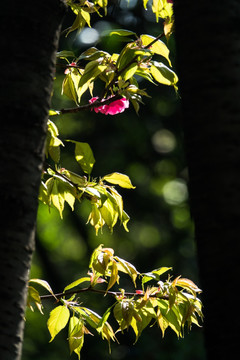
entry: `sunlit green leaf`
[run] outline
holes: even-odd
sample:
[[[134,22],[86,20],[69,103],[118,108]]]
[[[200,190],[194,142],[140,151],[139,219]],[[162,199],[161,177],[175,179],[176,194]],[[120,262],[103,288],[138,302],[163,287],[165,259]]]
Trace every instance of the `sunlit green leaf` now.
[[[112,261],[112,264],[110,268],[110,273],[111,273],[106,292],[111,289],[113,285],[117,282],[118,282],[118,267],[116,262],[114,261]]]
[[[154,53],[162,56],[166,59],[167,59],[171,67],[171,62],[169,56],[169,50],[165,43],[160,40],[158,40],[152,44],[150,48],[150,50]],[[140,36],[143,46],[147,46],[155,40],[155,37],[148,35],[143,34],[143,35]]]
[[[86,176],[81,176],[71,171],[65,169],[61,169],[61,174],[62,174],[68,178],[73,183],[80,186],[81,187],[85,187],[87,184],[87,180]]]
[[[178,310],[177,309],[175,305],[169,310],[168,301],[160,299],[158,301],[158,305],[163,317],[164,317],[173,331],[177,334],[178,337],[182,337],[182,316]]]
[[[136,269],[135,266],[127,261],[116,256],[114,257],[117,261],[118,270],[126,273],[130,276],[135,286],[136,286],[136,279],[139,273]]]
[[[161,63],[154,61],[152,63],[151,69],[151,73],[153,77],[157,82],[167,85],[171,85],[173,86],[177,84],[178,80],[178,78],[176,74],[166,66],[162,63]]]
[[[69,140],[68,141],[75,143],[75,157],[77,161],[81,167],[84,172],[89,175],[91,174],[93,166],[94,166],[95,160],[93,153],[89,144],[84,142],[80,142]]]
[[[111,313],[112,307],[116,305],[114,304],[106,310],[98,324],[97,329],[100,333],[103,329],[104,325],[107,321]]]
[[[110,54],[108,52],[101,50],[96,49],[98,48],[92,47],[85,51],[78,57],[76,61],[85,60],[91,61],[93,60],[97,60],[102,57],[109,58],[110,56]]]
[[[84,92],[88,89],[92,81],[93,81],[103,72],[107,69],[107,65],[102,65],[96,60],[92,60],[94,61],[90,61],[86,66],[82,76],[79,83],[78,90],[78,94],[77,92],[78,98],[79,103],[81,98],[81,97]]]
[[[76,312],[81,314],[89,325],[95,329],[101,334],[102,338],[108,340],[109,343],[111,339],[112,340],[115,341],[115,335],[113,330],[109,323],[106,321],[102,326],[98,328],[98,326],[101,320],[101,316],[100,316],[95,312],[88,308],[84,307],[73,307],[73,308]]]
[[[29,282],[33,282],[38,284],[45,288],[52,296],[56,298],[53,291],[51,287],[47,281],[41,279],[37,279],[33,278],[34,279],[30,279]]]
[[[53,116],[61,114],[60,113],[60,111],[50,109],[49,112],[49,116]]]
[[[172,267],[159,267],[161,268],[152,271],[152,273],[157,275],[159,276],[170,270],[172,270]]]
[[[131,323],[134,311],[134,304],[132,300],[126,299],[124,299],[120,301],[115,305],[113,312],[115,318],[119,324],[121,330],[128,329]]]
[[[104,176],[102,179],[110,183],[118,185],[124,188],[132,189],[136,188],[132,185],[130,178],[127,175],[116,172],[109,174]]]
[[[47,187],[43,181],[42,180],[40,185],[39,192],[39,197],[38,195],[39,200],[43,202],[46,206],[48,203],[48,194]]]
[[[109,36],[113,35],[126,36],[130,36],[134,35],[135,37],[137,36],[135,32],[129,30],[123,29],[113,29],[115,30],[110,30],[110,32],[106,34]]]
[[[160,328],[162,332],[162,337],[164,337],[166,329],[168,328],[169,324],[166,318],[164,318],[161,312],[162,311],[160,311],[157,317],[157,321]]]
[[[58,306],[50,312],[50,314],[49,318],[47,322],[48,329],[50,333],[51,337],[50,343],[53,339],[54,339],[57,334],[66,326],[69,319],[70,315],[69,309],[65,306],[59,305],[61,306]]]
[[[43,314],[42,307],[43,309],[41,299],[39,293],[34,287],[30,286],[28,286],[28,290],[27,305],[31,310],[32,311],[34,311],[34,309],[31,304],[34,303],[39,311]]]
[[[135,314],[134,312],[131,322],[131,326],[133,329],[135,333],[136,337],[135,344],[142,333],[143,330],[149,325],[152,320],[156,318],[156,315],[153,307],[151,303],[147,303],[144,308],[139,309]],[[137,317],[136,315],[137,313]]]
[[[78,355],[78,359],[80,359],[80,352],[82,348],[84,341],[84,326],[83,321],[75,316],[72,316],[69,322],[68,338],[70,353],[71,355],[73,351]]]
[[[77,105],[79,101],[78,96],[78,91],[80,84],[81,76],[80,72],[76,69],[72,69],[69,73],[67,73],[64,79],[62,86],[62,94],[66,95],[68,97],[72,100],[73,100]]]
[[[96,235],[98,235],[98,231],[104,226],[105,222],[103,219],[98,207],[94,202],[92,205],[92,209],[89,215],[87,223],[89,222],[95,229],[96,233]]]
[[[122,220],[121,220],[124,227],[127,232],[129,231],[127,225],[130,219],[130,218],[126,212],[124,211],[123,210]]]
[[[46,182],[48,197],[48,202],[49,206],[53,206],[56,207],[59,212],[61,219],[63,216],[64,204],[66,200],[73,210],[75,199],[75,188],[66,180],[57,175],[52,176],[54,177],[49,178]]]
[[[164,19],[169,18],[171,19],[173,14],[173,10],[172,5],[174,5],[166,0],[153,0],[152,3],[152,10],[156,15],[156,21],[158,22],[159,17]]]
[[[48,120],[47,125],[47,135],[45,147],[45,154],[47,158],[49,154],[54,161],[54,162],[58,163],[60,159],[60,146],[64,146],[63,142],[58,138],[59,133],[57,127],[52,121]]]
[[[82,278],[81,278],[75,281],[68,285],[64,288],[64,292],[66,292],[66,291],[71,289],[77,286],[82,283],[88,281],[86,282],[90,282],[91,278],[90,280],[90,277],[84,277]]]

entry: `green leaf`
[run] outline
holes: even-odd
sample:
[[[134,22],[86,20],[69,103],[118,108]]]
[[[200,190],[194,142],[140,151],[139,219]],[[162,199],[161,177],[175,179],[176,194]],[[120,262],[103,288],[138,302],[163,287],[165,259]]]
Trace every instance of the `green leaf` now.
[[[70,57],[73,57],[74,59],[75,55],[73,51],[64,50],[62,51],[57,52],[56,57],[62,59],[66,59]]]
[[[57,298],[56,299],[55,295],[51,287],[47,281],[40,279],[39,279],[33,278],[35,279],[30,279],[29,282],[33,282],[38,284],[45,288],[53,297],[55,297],[56,300]]]
[[[143,0],[143,5],[145,9],[147,8],[147,4],[149,0]]]
[[[54,177],[49,178],[46,182],[48,197],[49,206],[53,206],[56,207],[59,212],[61,218],[64,218],[63,217],[64,204],[66,200],[73,210],[73,208],[75,200],[75,188],[66,180],[57,175],[52,176]]]
[[[90,277],[84,277],[82,278],[81,278],[71,283],[64,288],[64,292],[65,292],[77,286],[82,283],[88,281],[86,282],[90,282],[91,281]]]
[[[76,191],[75,187],[62,177],[55,175],[55,178],[57,178],[57,185],[59,196],[60,196],[68,203],[72,210],[73,212],[74,208],[74,205],[76,197]]]
[[[115,188],[112,187],[108,190],[110,190],[112,197],[113,197],[117,207],[118,211],[118,215],[121,222],[122,222],[123,216],[123,202],[122,197],[117,191]]]
[[[49,154],[54,161],[54,162],[58,163],[60,159],[60,146],[64,146],[63,142],[58,138],[59,133],[57,127],[52,121],[48,120],[47,125],[47,135],[45,149],[45,154],[47,158]]]
[[[109,195],[108,198],[103,204],[100,208],[99,206],[99,210],[103,219],[111,231],[113,231],[112,230],[116,223],[118,218],[118,210],[115,202],[112,201],[113,198],[112,197],[111,199]]]
[[[97,236],[98,234],[99,229],[100,229],[104,226],[105,222],[103,219],[101,214],[99,210],[97,205],[95,204],[96,203],[92,204],[92,209],[89,215],[87,223],[89,223],[95,228],[96,234]]]
[[[173,269],[171,268],[173,267],[159,267],[161,268],[152,271],[152,273],[158,275],[160,278],[160,274],[161,275],[166,272]]]
[[[106,291],[106,294],[108,290],[110,290],[115,283],[118,282],[118,267],[116,262],[114,261],[112,261],[112,265],[109,267],[111,275],[110,276],[110,277]]]
[[[152,5],[152,10],[156,15],[156,21],[158,22],[159,17],[163,19],[171,19],[173,14],[173,4],[169,2],[166,0],[153,0]]]
[[[162,314],[163,318],[167,321],[172,330],[176,333],[178,337],[182,337],[182,316],[180,312],[175,305],[170,309],[169,310],[168,301],[160,299],[158,299],[158,305],[159,309]]]
[[[113,330],[109,323],[106,321],[102,326],[98,328],[98,326],[101,320],[101,316],[100,316],[96,313],[90,309],[85,307],[73,307],[74,310],[82,315],[88,324],[95,329],[100,333],[103,339],[107,339],[109,343],[112,339],[114,342],[116,338]]]
[[[70,316],[70,312],[68,308],[65,306],[59,305],[61,306],[58,306],[50,312],[50,314],[49,318],[47,322],[48,329],[50,333],[51,337],[50,343],[52,341],[58,333],[66,326]]]
[[[132,31],[124,29],[117,29],[113,30],[109,30],[111,31],[106,34],[109,36],[115,35],[124,36],[130,36],[135,35],[133,36],[137,37],[136,33]]]
[[[97,60],[102,57],[107,58],[111,57],[109,53],[105,51],[100,50],[96,49],[98,48],[92,47],[85,51],[77,58],[76,62],[80,61],[81,60]]]
[[[178,81],[178,78],[176,74],[166,66],[162,63],[161,63],[154,61],[153,60],[152,65],[150,70],[154,79],[160,83],[167,85],[177,86],[176,85]]]
[[[42,180],[40,186],[39,190],[39,194],[38,199],[41,201],[46,205],[48,204],[48,196],[47,187],[43,181]]]
[[[129,223],[130,218],[126,212],[124,211],[123,210],[122,223],[124,227],[126,232],[127,230],[127,232],[129,231],[127,225],[128,221]]]
[[[60,115],[60,111],[50,109],[49,112],[49,116],[51,116]]]
[[[171,267],[161,267],[161,268],[154,270],[151,272],[145,273],[141,275],[143,275],[142,280],[142,286],[146,283],[152,280],[158,281],[161,275],[166,272],[172,269]]]
[[[75,316],[71,316],[69,323],[68,338],[70,352],[70,356],[74,351],[78,356],[78,359],[80,359],[80,352],[82,348],[84,341],[84,326],[83,321]]]
[[[107,65],[102,65],[96,60],[92,61],[90,61],[86,66],[83,74],[80,80],[78,90],[78,101],[80,102],[81,97],[85,91],[89,88],[92,82],[102,73],[107,69]]]
[[[160,310],[159,313],[157,317],[157,322],[162,332],[162,337],[164,337],[166,329],[168,328],[169,324],[168,320],[165,318],[163,316]]]
[[[171,67],[171,62],[169,56],[169,50],[165,43],[160,40],[158,40],[152,44],[150,48],[151,51],[156,54],[163,56],[168,62]],[[152,41],[156,39],[155,37],[148,35],[144,34],[140,36],[142,43],[143,46],[148,46]]]
[[[138,69],[138,64],[134,63],[135,64],[131,64],[126,70],[126,71],[121,74],[121,77],[126,81],[134,76],[134,75]]]
[[[106,310],[98,324],[97,329],[98,332],[101,332],[103,329],[104,325],[107,321],[111,313],[112,308],[116,305],[114,304],[111,306]]]
[[[65,169],[61,169],[61,174],[65,175],[70,181],[76,185],[78,185],[85,188],[85,187],[87,184],[87,180],[86,176],[81,176],[71,171]]]
[[[156,315],[153,307],[151,303],[149,301],[144,307],[140,309],[135,313],[133,315],[131,323],[131,327],[132,327],[135,333],[136,337],[135,343],[136,343],[142,333],[143,330],[148,326],[151,321],[151,320],[156,318]]]
[[[78,98],[78,92],[80,84],[81,76],[80,72],[76,69],[72,69],[66,76],[64,79],[62,86],[62,94],[66,95],[68,97],[72,100],[73,100],[77,105],[80,100]]]
[[[127,261],[118,257],[119,256],[116,256],[114,257],[117,261],[118,270],[128,274],[131,278],[135,286],[136,286],[136,279],[139,273],[136,269],[134,265],[133,265]]]
[[[127,175],[116,172],[109,174],[104,176],[102,179],[110,183],[118,185],[124,188],[133,189],[136,187],[134,186],[133,186],[130,179]]]
[[[82,11],[81,7],[74,4],[73,3],[71,7],[73,11],[76,15],[77,15],[71,27],[69,28],[67,33],[66,36],[68,36],[70,32],[77,30],[80,31],[83,29],[86,23],[86,21],[82,13]]]
[[[89,12],[84,10],[84,9],[81,8],[80,11],[81,11],[81,15],[86,22],[89,27],[91,27],[90,22],[90,16]]]
[[[42,308],[43,308],[41,301],[41,299],[39,293],[34,287],[30,286],[28,286],[28,290],[27,305],[31,310],[32,311],[34,311],[34,309],[31,304],[32,303],[34,303],[39,311],[43,314]]]
[[[125,330],[123,329],[128,329],[130,325],[135,311],[134,307],[134,303],[132,300],[128,299],[123,299],[116,304],[113,311],[114,316],[118,323],[119,323],[121,331]]]
[[[197,292],[201,292],[202,290],[198,288],[198,286],[192,281],[190,279],[178,277],[175,284],[177,286],[179,286],[188,290],[194,294]]]
[[[95,160],[93,153],[89,144],[84,142],[80,142],[69,140],[67,140],[73,143],[75,143],[75,156],[76,160],[79,164],[84,172],[89,175],[91,174],[93,166],[94,166]]]

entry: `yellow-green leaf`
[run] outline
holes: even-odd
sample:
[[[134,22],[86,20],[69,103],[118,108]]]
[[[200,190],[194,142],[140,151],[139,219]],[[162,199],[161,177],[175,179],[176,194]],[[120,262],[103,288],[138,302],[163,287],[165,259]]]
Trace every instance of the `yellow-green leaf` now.
[[[66,326],[69,319],[70,315],[69,309],[65,306],[59,305],[61,306],[58,306],[50,312],[50,314],[49,318],[47,322],[48,329],[50,333],[51,337],[50,343],[52,341],[58,333]]]
[[[39,293],[34,287],[30,286],[28,286],[28,290],[27,305],[31,310],[32,311],[34,311],[34,309],[31,304],[32,303],[34,303],[39,311],[43,314],[42,307],[41,299]]]
[[[170,52],[168,48],[164,42],[160,40],[157,40],[157,41],[153,43],[150,47],[151,52],[163,56],[168,61],[170,66],[171,66],[171,62],[169,56]],[[142,43],[143,46],[147,46],[154,40],[155,40],[155,37],[148,35],[144,34],[140,36]]]
[[[168,328],[169,324],[167,320],[166,321],[166,317],[165,319],[160,311],[157,317],[157,321],[160,328],[162,332],[162,337],[164,337],[165,331]]]
[[[114,261],[112,261],[112,266],[110,268],[111,273],[110,280],[109,280],[106,292],[118,281],[118,267],[116,262]]]
[[[133,186],[130,179],[127,175],[116,172],[109,174],[104,176],[103,179],[104,180],[112,184],[115,184],[120,186],[124,188],[133,189],[136,187],[134,186]]]
[[[77,74],[75,69],[74,68],[75,71],[71,71],[71,72],[67,74],[63,82],[62,89],[62,93],[74,101],[75,101],[76,104],[78,104],[78,92],[79,84],[81,76],[77,71]]]
[[[70,352],[71,355],[73,351],[78,355],[78,359],[80,359],[80,352],[82,348],[84,341],[84,326],[83,321],[81,321],[78,317],[74,316],[73,315],[70,319],[69,324],[69,329],[68,333],[69,333],[68,339]]]
[[[178,78],[175,72],[171,70],[166,66],[162,63],[161,63],[154,61],[153,60],[152,65],[150,71],[155,80],[162,84],[176,86],[177,82],[178,82]]]
[[[66,292],[66,291],[71,289],[77,286],[82,283],[88,281],[86,282],[90,282],[91,281],[90,277],[84,277],[82,278],[81,278],[71,283],[64,288],[64,292]]]
[[[35,279],[30,279],[29,282],[33,282],[38,284],[45,288],[52,296],[56,298],[52,289],[48,282],[44,280],[40,279],[33,278]]]
[[[88,143],[83,142],[71,141],[71,142],[75,143],[75,157],[77,161],[81,167],[84,172],[90,175],[95,162],[95,159],[92,151],[91,148]]]

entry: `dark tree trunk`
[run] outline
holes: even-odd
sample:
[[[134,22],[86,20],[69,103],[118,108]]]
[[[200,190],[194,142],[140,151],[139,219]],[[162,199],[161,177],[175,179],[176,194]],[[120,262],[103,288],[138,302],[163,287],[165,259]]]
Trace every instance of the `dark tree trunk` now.
[[[175,0],[177,54],[180,79],[180,89],[183,107],[182,111],[189,171],[191,204],[193,216],[195,223],[201,281],[203,290],[203,296],[205,320],[204,327],[208,358],[221,360],[230,358],[239,352],[239,341],[240,333],[237,297],[240,274],[240,263],[239,259],[240,247],[240,93],[240,2],[235,0],[211,1]]]
[[[33,1],[29,0],[22,1],[15,0],[1,2],[0,22],[1,76],[0,105],[1,112],[0,151],[1,162],[0,169],[0,196],[1,200],[0,249],[0,358],[6,360],[20,360],[24,325],[24,316],[26,301],[26,288],[34,245],[34,236],[37,207],[38,190],[40,182],[46,125],[54,71],[54,64],[60,26],[65,9],[64,0]]]

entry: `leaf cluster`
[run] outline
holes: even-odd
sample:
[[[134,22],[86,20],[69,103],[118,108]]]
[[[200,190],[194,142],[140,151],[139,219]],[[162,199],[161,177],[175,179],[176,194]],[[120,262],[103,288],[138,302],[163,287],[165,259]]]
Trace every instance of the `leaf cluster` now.
[[[122,29],[111,31],[107,36],[117,36],[126,38],[130,36],[135,36],[136,40],[128,42],[119,54],[115,53],[111,54],[105,51],[100,50],[95,47],[91,47],[85,51],[71,63],[65,51],[58,53],[58,57],[66,60],[67,64],[66,75],[63,81],[62,88],[62,93],[79,105],[83,94],[88,90],[92,97],[94,86],[96,81],[103,83],[104,89],[99,101],[109,98],[109,96],[115,96],[124,97],[130,100],[137,113],[139,109],[139,105],[142,101],[142,96],[148,96],[147,92],[139,87],[137,78],[143,78],[148,81],[155,84],[159,83],[162,84],[172,86],[177,90],[177,86],[178,78],[176,74],[171,68],[171,62],[169,56],[169,50],[165,43],[159,39],[162,35],[157,38],[149,35],[143,34],[138,37],[136,33]],[[159,56],[166,60],[168,66],[161,61],[152,58],[155,55]],[[70,54],[71,59],[73,54]]]
[[[65,168],[61,168],[58,164],[60,157],[60,147],[65,145],[58,137],[58,130],[55,124],[49,120],[48,123],[48,134],[46,144],[46,155],[49,155],[55,163],[55,168],[47,163],[42,178],[39,195],[39,199],[50,208],[54,207],[58,210],[62,219],[63,213],[65,202],[74,210],[74,205],[76,200],[80,202],[85,199],[91,203],[91,210],[87,222],[91,224],[95,229],[97,233],[106,224],[111,231],[118,221],[123,225],[126,231],[128,231],[127,225],[129,217],[123,208],[123,202],[122,197],[115,188],[116,185],[122,188],[135,189],[127,175],[116,172],[106,175],[98,179],[90,177],[95,161],[95,159],[91,148],[88,143],[67,140],[75,145],[75,158],[81,169],[82,174],[77,174]]]
[[[70,352],[76,353],[79,359],[85,335],[93,335],[91,331],[95,330],[103,339],[108,341],[110,350],[110,341],[117,341],[116,334],[132,328],[135,334],[136,342],[147,326],[158,325],[163,338],[168,327],[179,337],[183,337],[185,324],[190,331],[192,323],[199,326],[199,318],[203,319],[201,300],[196,296],[202,291],[190,280],[179,276],[172,280],[170,276],[164,282],[161,276],[172,268],[162,267],[146,273],[139,273],[133,264],[115,255],[113,248],[105,248],[101,245],[93,251],[90,261],[88,275],[76,280],[65,287],[62,293],[54,294],[50,286],[46,281],[38,279],[31,279],[30,283],[38,284],[45,288],[50,294],[41,296],[33,286],[29,286],[28,301],[28,306],[33,310],[32,302],[42,314],[42,299],[53,298],[58,303],[50,313],[47,325],[51,337],[50,342],[54,340],[57,334],[68,325],[68,340]],[[115,301],[101,316],[91,309],[83,305],[81,295],[86,292],[92,292],[104,296],[109,295],[115,297]],[[134,289],[131,293],[121,288],[116,291],[109,291],[116,285],[120,286],[121,273],[127,274],[131,280]],[[108,321],[111,313],[119,326],[115,332]],[[80,287],[84,283],[88,283],[87,288]],[[139,281],[142,289],[136,290]]]

